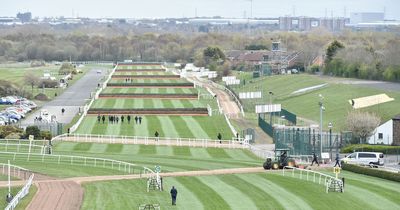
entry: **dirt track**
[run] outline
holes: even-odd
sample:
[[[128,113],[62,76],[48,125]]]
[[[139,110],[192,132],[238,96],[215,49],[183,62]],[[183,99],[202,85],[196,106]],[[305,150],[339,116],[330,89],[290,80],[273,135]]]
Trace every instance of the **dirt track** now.
[[[62,210],[71,210],[80,209],[83,199],[84,191],[80,183],[101,181],[124,180],[146,178],[146,176],[142,176],[138,174],[132,175],[99,176],[83,177],[75,177],[63,179],[56,179],[49,177],[49,180],[34,180],[34,184],[38,187],[38,191],[34,196],[27,208],[29,210],[55,210],[53,209]],[[252,168],[241,168],[223,169],[209,170],[191,171],[175,172],[159,173],[163,177],[205,176],[216,175],[231,174],[254,173],[261,173],[266,171],[261,167],[254,167]],[[12,186],[20,186],[26,183],[23,181],[13,181]],[[7,181],[1,181],[0,186],[7,186]]]
[[[34,184],[39,188],[37,192],[30,203],[27,208],[29,210],[39,210],[37,209],[46,210],[52,210],[56,209],[61,210],[71,210],[80,209],[83,199],[83,189],[77,182],[71,181],[58,180],[56,181],[42,181]]]

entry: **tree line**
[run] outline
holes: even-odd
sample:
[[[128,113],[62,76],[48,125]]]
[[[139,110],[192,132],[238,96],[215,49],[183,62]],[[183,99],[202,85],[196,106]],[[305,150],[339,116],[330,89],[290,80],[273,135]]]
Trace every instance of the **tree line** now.
[[[201,65],[205,65],[213,69],[225,69],[230,68],[226,58],[219,53],[215,48],[219,49],[224,53],[230,50],[261,50],[270,48],[272,41],[280,40],[284,48],[289,51],[296,51],[300,53],[297,66],[303,71],[314,71],[320,69],[313,66],[314,59],[318,56],[325,56],[326,60],[323,69],[323,73],[335,76],[385,80],[400,81],[400,60],[398,56],[400,52],[400,40],[398,32],[374,32],[370,31],[358,32],[348,30],[336,35],[320,29],[305,33],[281,32],[259,32],[252,34],[234,33],[230,34],[216,33],[193,33],[189,34],[178,32],[173,33],[161,32],[142,33],[110,27],[106,28],[100,26],[87,29],[83,26],[59,28],[52,28],[48,26],[34,25],[21,26],[0,28],[0,62],[13,61],[41,60],[50,61],[61,61],[72,60],[76,61],[99,60],[118,61],[128,59],[136,61],[161,61],[186,63],[193,62]],[[343,45],[342,48],[328,50],[334,40]],[[224,62],[210,57],[206,55],[217,51],[217,56],[222,57]]]

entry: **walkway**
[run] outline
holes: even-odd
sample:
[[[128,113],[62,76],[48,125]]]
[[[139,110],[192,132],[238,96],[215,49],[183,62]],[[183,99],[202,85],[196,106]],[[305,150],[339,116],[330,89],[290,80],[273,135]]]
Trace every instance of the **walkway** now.
[[[78,112],[80,107],[84,106],[85,104],[90,98],[91,93],[95,91],[100,80],[105,76],[107,72],[104,69],[101,74],[96,72],[99,69],[92,69],[87,73],[80,79],[72,85],[64,92],[53,100],[44,104],[43,107],[37,110],[31,114],[25,119],[21,123],[22,126],[26,126],[34,124],[34,118],[40,115],[40,111],[44,109],[48,110],[50,115],[55,115],[58,122],[66,124],[70,123],[74,117]],[[65,109],[65,113],[63,115],[61,112],[62,107]]]

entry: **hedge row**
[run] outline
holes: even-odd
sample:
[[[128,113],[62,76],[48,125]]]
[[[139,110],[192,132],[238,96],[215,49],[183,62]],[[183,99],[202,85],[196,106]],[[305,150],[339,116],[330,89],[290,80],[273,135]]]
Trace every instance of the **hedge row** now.
[[[353,151],[360,152],[381,152],[385,154],[400,154],[400,146],[395,146],[381,145],[377,145],[359,144],[353,144],[342,148],[341,151],[341,153],[352,153]]]
[[[194,86],[193,83],[109,83],[106,85],[110,87],[113,86],[122,86],[120,87],[129,86],[134,86],[132,87],[139,86],[149,86],[172,87],[188,87],[188,86],[192,87]]]
[[[400,182],[400,173],[395,173],[381,170],[374,168],[365,167],[352,164],[348,164],[342,163],[342,169],[348,171],[349,171],[360,174],[377,177],[380,178],[393,181]]]

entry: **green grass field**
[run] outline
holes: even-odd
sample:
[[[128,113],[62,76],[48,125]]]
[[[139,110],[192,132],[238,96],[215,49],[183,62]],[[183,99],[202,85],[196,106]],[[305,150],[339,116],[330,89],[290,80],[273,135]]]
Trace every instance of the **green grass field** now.
[[[193,88],[112,88],[108,87],[103,90],[102,93],[112,93],[116,94],[121,93],[143,94],[195,94],[197,93],[197,89]]]
[[[117,71],[113,74],[116,75],[174,75],[170,72],[160,72],[162,71],[148,72],[135,71],[125,72],[119,72]]]
[[[324,98],[324,105],[326,109],[323,115],[325,129],[330,121],[334,126],[334,130],[338,130],[345,129],[344,124],[347,113],[352,110],[351,104],[347,101],[351,99],[385,93],[390,97],[394,98],[394,101],[377,105],[362,109],[364,111],[375,112],[381,117],[383,122],[400,113],[400,92],[387,91],[371,88],[347,84],[339,84],[335,81],[311,75],[302,74],[298,75],[280,75],[262,78],[249,81],[249,79],[246,80],[246,85],[242,86],[233,87],[236,93],[262,90],[263,99],[256,99],[252,100],[246,99],[242,100],[244,104],[246,111],[255,118],[254,109],[255,104],[268,104],[270,99],[269,91],[274,92],[273,103],[280,103],[284,109],[286,109],[301,117],[309,119],[319,123],[319,94],[322,94]],[[293,91],[325,83],[329,84],[321,89],[295,96],[291,94]],[[239,76],[245,78],[249,75],[242,73]]]
[[[280,172],[271,173],[190,177],[163,178],[165,192],[156,191],[146,192],[146,180],[118,181],[101,182],[84,184],[85,194],[82,209],[128,209],[137,208],[138,205],[147,203],[160,204],[162,209],[400,209],[400,201],[397,196],[400,191],[400,184],[392,182],[345,172],[343,174],[346,179],[345,193],[325,193],[325,186],[287,176],[282,176]],[[169,191],[173,185],[178,189],[177,206],[171,206]],[[120,196],[113,196],[113,192],[125,191]]]
[[[172,99],[130,99],[123,98],[113,99],[115,98],[108,99],[104,98],[100,98],[94,102],[91,108],[95,108],[118,109],[135,109],[152,108],[156,108],[160,109],[165,108],[198,108],[207,107],[202,102],[198,100],[176,99],[172,100]]]
[[[119,65],[117,69],[123,69],[136,70],[153,69],[162,69],[162,66],[158,64],[145,65],[141,65],[139,64],[137,65]]]
[[[37,187],[33,185],[32,185],[30,189],[29,193],[26,197],[21,200],[15,209],[16,210],[20,210],[27,209],[25,208],[29,205],[29,201],[30,202],[37,191]],[[8,193],[8,188],[0,188],[0,195],[2,195],[3,199],[0,199],[0,208],[4,209],[8,204],[5,199],[5,198]],[[11,190],[12,195],[14,195],[15,196],[21,188],[19,187],[12,187]]]
[[[138,83],[159,83],[163,84],[180,83],[187,83],[188,81],[184,79],[146,79],[132,79],[132,81],[127,82],[126,83],[124,79],[120,79],[112,78],[110,81],[110,83],[119,83],[123,84]]]
[[[143,116],[142,124],[138,125],[134,124],[134,119],[129,125],[125,118],[125,123],[114,124],[102,123],[97,123],[97,116],[87,116],[83,121],[76,132],[79,134],[93,134],[112,135],[135,136],[153,136],[157,130],[161,137],[169,137],[174,138],[179,137],[183,138],[216,139],[219,132],[222,134],[223,139],[231,139],[233,136],[231,131],[225,122],[223,116],[213,116],[209,117],[199,116]]]

